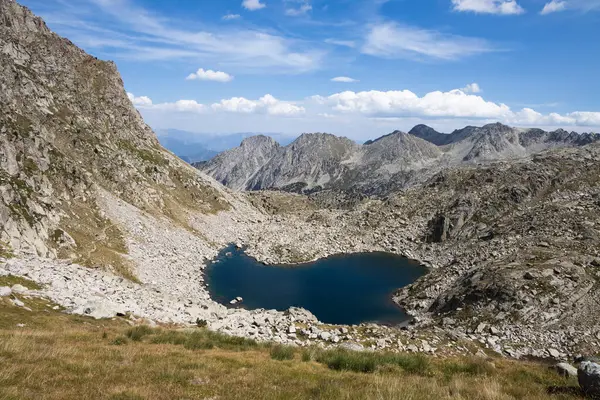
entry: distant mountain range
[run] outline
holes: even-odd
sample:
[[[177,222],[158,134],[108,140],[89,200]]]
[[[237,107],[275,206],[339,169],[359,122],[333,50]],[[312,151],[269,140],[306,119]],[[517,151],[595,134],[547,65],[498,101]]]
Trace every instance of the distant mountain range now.
[[[325,189],[350,189],[369,194],[380,194],[403,188],[422,181],[442,168],[454,165],[473,163],[482,163],[523,158],[550,148],[582,146],[600,140],[600,134],[568,132],[561,129],[550,132],[539,129],[520,129],[496,123],[479,127],[469,126],[449,134],[441,133],[425,125],[417,125],[408,133],[397,131],[360,145],[350,139],[323,133],[303,134],[287,146],[282,146],[271,138],[261,135],[244,139],[240,146],[223,152],[207,162],[199,163],[195,166],[231,188],[238,190],[278,189],[297,192],[307,192]]]
[[[182,159],[189,163],[199,162],[209,160],[221,152],[238,146],[246,138],[257,135],[256,133],[242,132],[244,133],[222,134],[198,133],[173,129],[155,130],[161,144],[170,151]],[[274,138],[283,145],[289,144],[295,138],[279,133],[269,133],[268,136]]]

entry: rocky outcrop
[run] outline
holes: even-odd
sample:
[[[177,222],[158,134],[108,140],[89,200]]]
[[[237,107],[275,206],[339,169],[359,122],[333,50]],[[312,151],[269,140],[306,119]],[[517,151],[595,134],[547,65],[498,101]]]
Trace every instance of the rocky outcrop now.
[[[589,361],[585,361],[580,364],[578,371],[578,381],[580,386],[582,390],[585,394],[593,399],[600,399],[600,365]]]
[[[12,0],[0,0],[0,109],[0,241],[7,243],[17,252],[45,256],[71,256],[87,264],[108,265],[126,251],[118,242],[118,229],[105,218],[95,201],[97,187],[105,188],[134,205],[179,219],[187,208],[212,212],[229,207],[216,184],[163,149],[128,98],[114,63],[98,60],[49,30],[42,20]]]

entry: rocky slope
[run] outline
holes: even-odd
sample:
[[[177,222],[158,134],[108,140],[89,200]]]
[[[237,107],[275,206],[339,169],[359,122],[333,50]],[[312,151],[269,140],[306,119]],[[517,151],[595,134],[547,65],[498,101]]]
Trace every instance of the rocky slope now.
[[[471,352],[465,341],[477,343],[506,355],[564,358],[600,347],[598,282],[600,261],[600,149],[598,144],[554,149],[516,160],[510,159],[482,165],[461,162],[437,168],[430,167],[446,156],[447,148],[398,132],[364,146],[329,135],[305,135],[284,149],[262,139],[276,153],[257,152],[274,170],[260,172],[275,186],[330,185],[335,188],[316,191],[309,196],[278,192],[232,192],[163,149],[128,99],[114,64],[97,60],[48,30],[41,20],[11,0],[0,0],[0,231],[0,275],[21,275],[43,284],[41,291],[27,291],[28,296],[47,295],[71,312],[108,317],[119,315],[185,324],[205,321],[210,328],[238,335],[299,345],[361,342],[374,348],[434,352]],[[413,258],[432,268],[432,272],[395,296],[418,319],[405,331],[377,326],[341,327],[322,326],[306,310],[277,311],[229,309],[210,300],[202,272],[207,261],[229,242],[247,246],[249,254],[266,263],[296,263],[344,252],[389,251]],[[354,172],[383,188],[389,180],[386,196],[370,197],[344,187]],[[570,141],[570,134],[529,131],[514,137],[525,147],[559,140]],[[488,136],[512,137],[504,126],[485,127],[476,152],[499,148]],[[254,184],[258,171],[239,170],[232,176]],[[290,328],[296,321],[307,327],[298,332]],[[471,128],[468,137],[477,137],[478,128]],[[257,146],[251,139],[243,146]]]
[[[224,152],[219,157],[196,166],[230,188],[241,190],[279,189],[298,192],[308,192],[325,189],[333,189],[357,191],[367,194],[387,194],[424,181],[438,171],[449,166],[472,163],[488,163],[500,160],[525,158],[551,148],[582,146],[600,140],[600,134],[567,132],[563,130],[548,132],[538,129],[518,129],[497,123],[478,127],[470,126],[444,135],[425,125],[415,126],[408,134],[396,131],[360,146],[346,139],[324,134],[303,135],[291,145],[267,152],[271,157],[264,157],[265,152],[261,152],[259,158],[240,147]],[[250,180],[238,179],[239,170],[243,170],[245,175],[253,175]]]

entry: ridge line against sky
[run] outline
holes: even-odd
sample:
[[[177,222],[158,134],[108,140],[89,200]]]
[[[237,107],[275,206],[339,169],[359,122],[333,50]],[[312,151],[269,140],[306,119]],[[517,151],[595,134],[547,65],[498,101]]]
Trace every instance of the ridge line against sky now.
[[[422,122],[444,131],[467,125],[498,121],[517,126],[563,127],[583,131],[600,131],[600,84],[595,66],[600,63],[597,27],[600,23],[600,0],[283,0],[172,1],[167,4],[150,0],[19,0],[45,19],[51,28],[99,58],[116,60],[132,101],[152,127],[210,132],[267,131],[294,133],[301,131],[327,131],[361,139],[394,129],[405,129]]]

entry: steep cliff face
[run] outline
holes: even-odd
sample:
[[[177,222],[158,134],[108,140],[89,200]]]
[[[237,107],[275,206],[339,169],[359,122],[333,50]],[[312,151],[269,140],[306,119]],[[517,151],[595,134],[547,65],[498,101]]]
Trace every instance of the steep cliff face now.
[[[95,200],[96,190],[101,188],[140,208],[186,223],[182,214],[188,209],[211,212],[229,207],[216,184],[163,149],[127,97],[121,78],[114,63],[98,60],[49,30],[42,20],[12,0],[0,0],[0,179],[0,240],[15,251],[50,256],[60,254],[78,256],[89,261],[96,258],[102,264],[118,258],[124,247],[116,228],[104,217]]]

